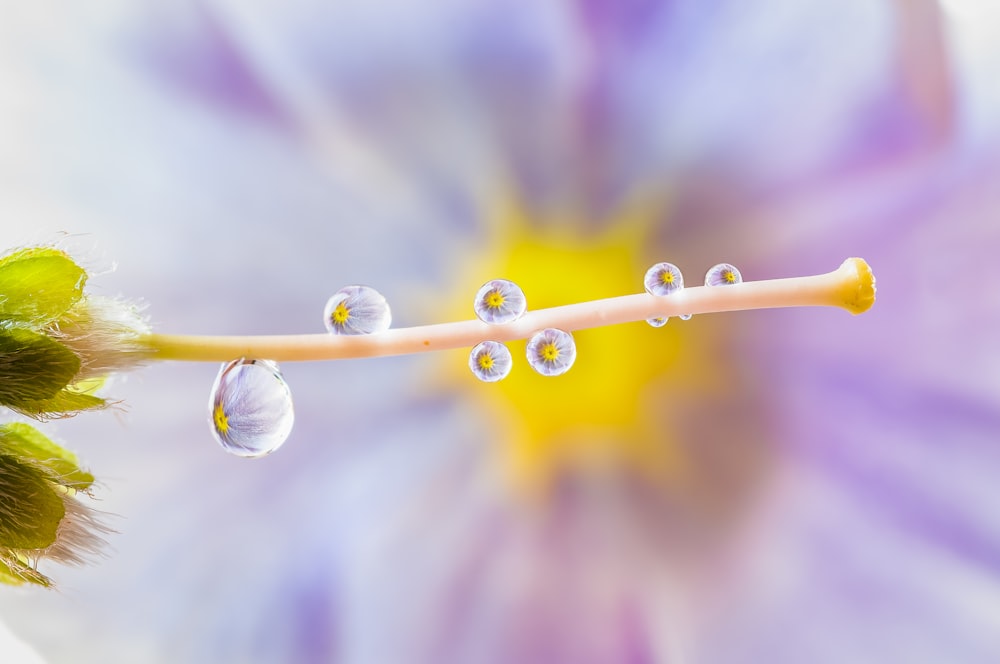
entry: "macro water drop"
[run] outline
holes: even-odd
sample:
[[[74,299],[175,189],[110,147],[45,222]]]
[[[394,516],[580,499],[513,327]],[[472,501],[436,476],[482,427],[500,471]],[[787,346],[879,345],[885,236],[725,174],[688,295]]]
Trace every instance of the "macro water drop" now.
[[[523,290],[516,284],[508,280],[496,279],[488,282],[481,287],[475,296],[474,307],[475,313],[480,320],[489,324],[502,324],[512,322],[522,317],[527,309],[526,300]]]
[[[576,357],[576,347],[574,339],[570,333],[554,328],[547,328],[533,335],[527,345],[527,359],[531,367],[537,372],[546,376],[556,376],[567,372],[572,366]]]
[[[286,441],[294,422],[294,412],[291,393],[276,363],[272,361],[240,358],[223,365],[216,378],[210,397],[210,422],[213,435],[226,452],[243,457],[260,457],[274,452]]]
[[[470,369],[477,378],[484,382],[496,382],[503,379],[509,374],[512,367],[512,357],[510,351],[504,344],[494,341],[485,341],[476,345],[470,353],[469,360]]]
[[[740,271],[733,265],[726,263],[721,263],[714,266],[707,271],[705,281],[705,286],[719,286],[732,285],[742,283],[742,277]]]
[[[342,288],[329,299],[324,310],[324,324],[330,333],[340,335],[366,335],[385,331],[391,326],[391,310],[384,296],[373,288],[361,285],[353,285]]]
[[[653,265],[647,271],[644,277],[644,286],[647,293],[660,297],[669,295],[683,289],[684,285],[682,273],[674,264],[662,262]],[[666,324],[668,317],[658,317],[646,320],[649,325],[659,328]],[[684,315],[680,318],[686,319]]]

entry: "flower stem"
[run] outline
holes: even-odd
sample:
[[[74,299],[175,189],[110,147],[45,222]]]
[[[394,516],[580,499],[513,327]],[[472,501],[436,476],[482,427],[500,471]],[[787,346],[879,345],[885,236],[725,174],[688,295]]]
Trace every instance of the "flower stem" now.
[[[527,338],[539,330],[551,327],[569,331],[685,314],[700,314],[754,309],[808,306],[837,306],[859,315],[870,308],[875,300],[875,279],[867,263],[859,258],[849,258],[835,271],[820,275],[746,282],[727,286],[686,288],[663,297],[643,293],[531,311],[515,322],[493,326],[476,320],[394,329],[366,336],[341,336],[326,334],[247,336],[146,335],[142,340],[154,353],[153,359],[222,362],[242,357],[264,359],[282,362],[327,360],[384,356],[471,347],[484,340],[509,341]]]

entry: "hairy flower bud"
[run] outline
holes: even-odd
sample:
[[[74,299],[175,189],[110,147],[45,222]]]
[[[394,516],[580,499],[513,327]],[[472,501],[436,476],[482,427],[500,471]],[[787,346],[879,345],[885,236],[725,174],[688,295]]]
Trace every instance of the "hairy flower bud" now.
[[[65,563],[82,563],[88,555],[96,553],[102,543],[100,535],[108,529],[96,520],[94,512],[78,501],[75,495],[89,490],[94,480],[93,476],[80,468],[76,457],[25,423],[0,424],[0,582],[11,584],[32,583],[45,586],[51,585],[50,579],[36,569],[39,560],[46,557]]]
[[[70,415],[76,412],[106,406],[106,401],[88,392],[82,381],[103,377],[108,372],[134,366],[150,354],[137,340],[148,330],[134,307],[118,300],[89,296],[84,293],[87,273],[63,251],[52,247],[34,247],[16,251],[0,259],[0,405],[37,419]]]

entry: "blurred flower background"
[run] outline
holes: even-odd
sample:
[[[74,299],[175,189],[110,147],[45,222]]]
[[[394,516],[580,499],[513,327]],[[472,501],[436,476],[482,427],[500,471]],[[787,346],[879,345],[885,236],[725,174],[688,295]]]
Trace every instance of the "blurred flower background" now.
[[[640,291],[643,270],[656,260],[674,261],[693,285],[712,263],[733,262],[748,280],[825,272],[850,255],[864,256],[876,269],[880,300],[868,315],[806,309],[697,317],[656,330],[639,324],[578,335],[578,364],[561,379],[532,376],[517,349],[510,380],[483,386],[468,374],[465,353],[282,366],[296,403],[296,426],[282,450],[256,462],[227,456],[210,437],[206,407],[215,365],[161,364],[116,379],[107,387],[123,408],[45,425],[101,478],[97,504],[116,530],[105,558],[85,568],[47,568],[60,589],[3,588],[0,611],[5,626],[50,662],[992,662],[1000,659],[1000,447],[1000,302],[990,280],[1000,239],[998,10],[976,0],[787,1],[342,2],[90,2],[86,8],[47,1],[3,4],[0,43],[0,241],[7,247],[56,242],[86,260],[94,291],[143,301],[156,331],[229,334],[322,332],[322,304],[345,283],[367,283],[387,295],[397,326],[472,317],[471,299],[482,282],[500,276],[519,282],[533,307]]]

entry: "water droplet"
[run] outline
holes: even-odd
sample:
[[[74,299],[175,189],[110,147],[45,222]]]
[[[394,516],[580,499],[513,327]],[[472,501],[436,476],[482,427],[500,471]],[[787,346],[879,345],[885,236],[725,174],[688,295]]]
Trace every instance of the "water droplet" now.
[[[644,279],[645,292],[658,296],[666,296],[681,290],[684,286],[682,274],[677,266],[666,262],[662,262],[653,265],[647,270]],[[646,320],[649,325],[659,328],[665,325],[668,319],[666,316]],[[680,317],[685,320],[689,319],[691,315],[681,315]]]
[[[742,282],[742,277],[740,272],[735,266],[725,263],[721,263],[710,268],[706,274],[705,283],[706,286],[720,286],[737,284]]]
[[[259,457],[277,450],[286,440],[293,426],[294,414],[291,393],[276,363],[268,360],[238,359],[223,365],[213,385],[210,401],[210,423],[216,439],[226,451],[241,457]]]
[[[570,333],[555,328],[547,328],[533,335],[527,344],[527,359],[532,368],[542,375],[551,376],[561,375],[569,370],[575,361],[576,353],[575,341]]]
[[[362,335],[382,332],[388,329],[391,323],[391,311],[384,297],[376,290],[367,286],[353,285],[342,288],[329,299],[324,310],[324,323],[329,332],[339,335]]]
[[[645,274],[644,281],[645,288],[647,292],[657,296],[666,296],[684,287],[683,277],[679,269],[671,263],[661,262],[650,267]]]
[[[477,293],[474,303],[474,307],[477,317],[482,321],[489,324],[501,324],[513,322],[523,316],[526,311],[526,298],[521,288],[511,281],[500,279],[496,279],[488,282],[481,287]]]
[[[509,350],[504,344],[494,341],[485,341],[478,344],[472,349],[469,359],[469,366],[476,377],[485,382],[495,382],[503,379],[509,374],[512,367],[512,358]]]

